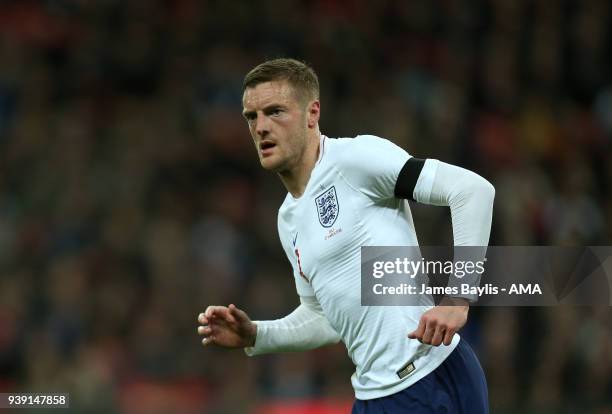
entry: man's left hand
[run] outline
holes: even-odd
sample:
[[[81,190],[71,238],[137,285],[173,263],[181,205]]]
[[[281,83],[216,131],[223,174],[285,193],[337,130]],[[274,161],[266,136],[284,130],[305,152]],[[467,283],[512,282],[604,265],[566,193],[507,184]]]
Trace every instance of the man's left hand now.
[[[417,339],[423,343],[438,346],[442,343],[447,346],[451,344],[454,334],[464,326],[467,320],[469,308],[469,303],[466,299],[445,297],[440,302],[440,304],[424,313],[421,317],[417,329],[407,335],[409,339]]]

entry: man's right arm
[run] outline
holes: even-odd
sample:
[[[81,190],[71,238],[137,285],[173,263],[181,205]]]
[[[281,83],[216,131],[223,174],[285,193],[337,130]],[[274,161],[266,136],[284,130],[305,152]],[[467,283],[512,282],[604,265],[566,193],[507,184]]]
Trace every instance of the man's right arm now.
[[[314,296],[300,296],[301,304],[291,313],[285,317],[277,320],[263,321],[251,321],[247,314],[232,304],[228,307],[222,306],[209,306],[205,312],[199,315],[198,321],[201,325],[197,329],[198,333],[203,336],[202,344],[206,346],[212,344],[229,348],[243,348],[248,356],[277,352],[304,351],[339,342],[341,338],[331,325],[323,313],[320,305]]]
[[[338,343],[341,339],[339,334],[333,328],[325,316],[320,304],[314,296],[300,296],[301,304],[291,313],[283,318],[269,321],[253,321],[257,326],[255,344],[251,347],[245,347],[245,353],[250,356],[276,352],[304,351],[314,349],[325,345]]]

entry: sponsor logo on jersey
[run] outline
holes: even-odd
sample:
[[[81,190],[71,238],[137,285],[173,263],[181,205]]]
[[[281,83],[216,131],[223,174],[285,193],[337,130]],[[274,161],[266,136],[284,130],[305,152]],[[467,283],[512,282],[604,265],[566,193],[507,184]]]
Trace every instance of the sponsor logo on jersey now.
[[[342,228],[337,229],[335,228],[330,228],[328,231],[327,235],[325,235],[324,240],[328,240],[330,239],[337,234],[342,232]]]
[[[411,362],[409,362],[397,371],[396,373],[401,380],[410,374],[415,370],[415,365]]]
[[[335,187],[333,186],[327,190],[317,197],[316,196],[315,202],[318,214],[318,218],[321,225],[326,228],[330,227],[335,223],[339,213],[339,204],[337,198]]]

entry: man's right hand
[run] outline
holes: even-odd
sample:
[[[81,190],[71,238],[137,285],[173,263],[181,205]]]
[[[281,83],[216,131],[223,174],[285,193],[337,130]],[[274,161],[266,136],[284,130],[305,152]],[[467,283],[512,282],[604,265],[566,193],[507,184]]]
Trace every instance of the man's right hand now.
[[[223,306],[209,306],[204,313],[199,314],[198,321],[200,325],[197,329],[198,334],[203,336],[202,343],[204,346],[212,344],[230,348],[241,348],[254,346],[257,332],[257,325],[253,323],[245,312],[239,309],[235,305],[231,304],[227,307]]]

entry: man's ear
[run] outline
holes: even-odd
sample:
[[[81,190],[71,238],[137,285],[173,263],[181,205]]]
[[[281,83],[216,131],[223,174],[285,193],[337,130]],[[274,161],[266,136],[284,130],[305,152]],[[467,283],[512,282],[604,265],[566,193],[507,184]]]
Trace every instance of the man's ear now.
[[[309,103],[307,108],[308,124],[308,128],[315,128],[318,124],[320,117],[320,104],[319,100],[314,100]]]

